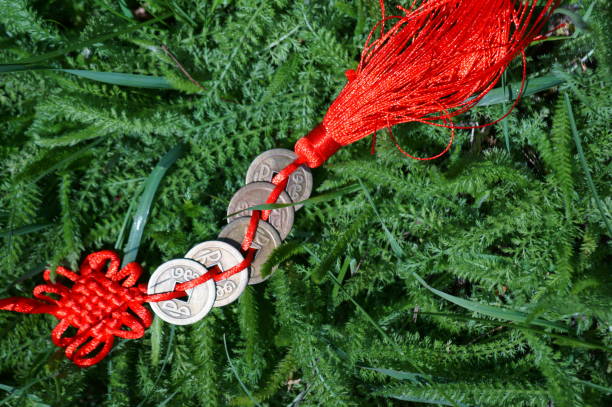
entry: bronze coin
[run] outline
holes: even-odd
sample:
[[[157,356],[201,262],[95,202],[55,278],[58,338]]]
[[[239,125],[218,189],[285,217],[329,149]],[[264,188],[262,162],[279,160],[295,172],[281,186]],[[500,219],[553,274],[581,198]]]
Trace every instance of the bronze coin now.
[[[267,260],[274,249],[281,245],[282,240],[278,232],[272,225],[267,222],[259,220],[257,232],[254,237],[252,247],[258,250],[251,265],[251,270],[249,284],[257,284],[266,280],[269,276],[263,278],[261,274],[261,268]],[[240,247],[250,222],[250,217],[246,216],[237,218],[224,227],[219,235],[219,239],[225,239],[238,247]],[[272,272],[277,268],[275,267]]]
[[[246,184],[259,181],[271,182],[274,176],[297,158],[296,154],[291,150],[279,148],[266,151],[255,158],[247,171]],[[303,201],[309,198],[311,194],[313,186],[313,179],[311,171],[307,166],[302,165],[290,176],[287,185],[285,189],[294,203]],[[294,205],[296,211],[302,208],[304,205]]]
[[[207,241],[194,246],[184,257],[194,259],[209,269],[217,265],[223,272],[241,263],[244,259],[240,251],[230,244],[220,241]],[[249,270],[247,268],[224,280],[216,281],[216,299],[213,306],[218,307],[226,305],[236,300],[242,293],[248,284],[249,278]]]
[[[247,208],[257,205],[264,204],[275,187],[275,185],[267,182],[253,182],[240,189],[232,198],[228,207],[227,216],[234,215],[228,218],[228,223],[239,217],[251,215],[252,211],[243,211]],[[286,207],[272,210],[268,221],[279,233],[282,239],[286,238],[290,232],[294,221],[294,211],[293,207]],[[292,203],[291,199],[287,193],[282,191],[276,203]]]

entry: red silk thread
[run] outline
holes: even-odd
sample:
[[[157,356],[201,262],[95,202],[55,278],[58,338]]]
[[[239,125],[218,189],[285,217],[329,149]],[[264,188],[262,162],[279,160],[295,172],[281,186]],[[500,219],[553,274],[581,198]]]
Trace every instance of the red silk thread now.
[[[316,136],[331,139],[340,146],[348,145],[380,130],[400,123],[417,122],[458,129],[490,126],[507,117],[520,101],[519,96],[507,114],[495,121],[481,126],[463,127],[450,124],[451,119],[473,108],[495,85],[508,65],[517,55],[522,54],[524,66],[521,94],[525,84],[526,74],[524,50],[532,42],[537,39],[550,13],[559,4],[559,0],[549,0],[538,10],[536,0],[523,1],[507,0],[429,0],[417,7],[414,1],[409,9],[398,7],[405,15],[386,16],[373,28],[367,40],[357,69],[346,73],[349,81],[329,108],[320,127],[325,133]],[[297,142],[295,152],[313,167],[321,165],[331,154],[312,145],[312,133]],[[390,22],[395,24],[385,31],[385,24]],[[333,141],[324,141],[325,146]]]

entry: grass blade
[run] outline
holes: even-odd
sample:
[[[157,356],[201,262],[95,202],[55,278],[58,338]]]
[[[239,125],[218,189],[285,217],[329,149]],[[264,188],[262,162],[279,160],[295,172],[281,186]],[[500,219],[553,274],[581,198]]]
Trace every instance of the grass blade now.
[[[351,258],[347,256],[340,269],[337,279],[340,285],[343,282],[347,271],[348,271],[349,265],[350,267]],[[337,298],[339,291],[339,285],[335,285],[332,289],[332,298]]]
[[[133,16],[131,11],[127,5],[126,2],[126,0],[118,0],[118,4],[124,16],[128,18],[133,19]]]
[[[259,406],[261,406],[260,405],[242,381],[239,376],[231,360],[227,346],[225,334],[223,336],[223,340],[226,356],[231,370],[238,381],[244,392],[254,405]]]
[[[429,380],[432,379],[428,376],[425,376],[421,374],[417,373],[408,372],[382,368],[375,368],[360,366],[362,369],[371,370],[399,380],[408,380],[414,384],[423,384],[417,379],[425,379]]]
[[[0,64],[0,73],[9,73],[27,71],[39,70],[52,69],[52,68],[46,66],[36,65],[14,64]]]
[[[595,186],[583,150],[580,136],[578,132],[569,97],[565,92],[564,97],[572,134],[574,139],[582,168],[585,174],[585,177],[593,198],[605,224],[609,236],[612,236],[612,227]]]
[[[395,344],[395,343],[392,339],[382,328],[359,303],[350,296],[348,298],[372,325],[381,335],[384,338],[390,342],[390,343]],[[327,271],[328,275],[334,284],[340,289],[344,291],[344,289],[341,284],[335,276],[328,270]]]
[[[438,296],[459,306],[468,310],[495,318],[514,322],[525,323],[530,315],[522,312],[491,306],[467,300],[446,293],[429,286],[416,272],[411,272],[418,282],[430,291]],[[541,319],[534,319],[531,324],[549,328],[557,329],[565,332],[569,331],[566,327],[562,325]]]
[[[265,204],[255,205],[240,211],[228,215],[227,218],[231,217],[240,213],[255,210],[268,210],[277,209],[299,205],[308,205],[328,201],[347,194],[358,191],[361,187],[357,184],[353,184],[334,191],[313,197],[303,201],[281,204],[278,203],[274,204]]]
[[[119,0],[119,7],[123,10],[123,14],[116,11],[110,7],[100,0],[94,0],[95,4],[120,18],[129,21],[127,22],[131,22],[133,21],[133,17],[128,8],[127,11],[129,14],[126,14],[126,10],[124,9],[124,5],[121,0]]]
[[[442,406],[452,406],[454,405],[446,401],[433,399],[428,399],[416,397],[413,397],[409,395],[399,395],[387,394],[384,396],[388,397],[403,401],[408,401],[416,403],[430,404]],[[458,403],[458,406],[463,407],[468,407],[467,405],[462,403]]]
[[[177,390],[169,396],[163,401],[157,406],[159,407],[163,407],[167,405],[179,392],[179,390]]]
[[[504,140],[507,152],[511,155],[511,149],[509,135],[509,127],[508,122],[509,116],[508,118],[503,119],[501,123]],[[505,71],[502,76],[502,81],[501,79],[502,86],[502,90],[507,88],[508,92],[508,99],[511,99],[512,92],[510,87],[506,83],[506,79],[507,75]],[[506,103],[502,103],[502,116],[506,113],[508,109]]]
[[[514,95],[512,89],[516,89],[517,94],[521,87],[520,81],[516,83],[510,84],[492,90],[480,100],[477,106],[487,106],[504,103],[513,102],[517,95]],[[555,87],[565,82],[564,79],[551,75],[530,79],[528,79],[525,85],[525,89],[522,96],[524,98]]]
[[[153,322],[151,326],[151,365],[156,368],[159,364],[160,355],[161,351],[162,329],[162,323],[159,317],[155,316]]]
[[[61,71],[92,80],[120,86],[157,89],[173,89],[173,86],[164,77],[160,77],[147,75],[141,75],[124,73],[106,72],[101,72],[84,70],[58,69]]]
[[[70,149],[60,153],[54,152],[50,152],[41,159],[32,163],[14,177],[14,182],[19,182],[29,180],[34,183],[37,182],[49,174],[66,167],[72,163],[88,154],[92,153],[92,150],[102,142],[101,138],[98,140],[94,141],[78,150]]]
[[[584,385],[592,388],[606,394],[612,394],[612,388],[607,387],[595,384],[594,383],[578,379],[576,381]]]
[[[107,72],[92,71],[88,70],[68,69],[57,68],[35,65],[27,65],[17,64],[15,65],[0,65],[0,73],[8,73],[28,71],[40,71],[42,70],[63,72],[84,78],[100,82],[121,86],[155,89],[174,89],[170,82],[163,77],[125,73]]]
[[[134,195],[130,201],[130,204],[127,211],[123,221],[121,229],[116,241],[115,246],[114,246],[116,250],[120,250],[124,243],[125,233],[127,229],[129,221],[134,211],[138,201],[136,197],[141,196],[144,186],[144,184],[141,184]]]
[[[611,348],[604,345],[585,341],[576,337],[563,336],[552,332],[547,332],[532,326],[514,323],[494,321],[487,319],[479,318],[457,314],[429,312],[419,311],[419,315],[426,315],[442,317],[446,317],[458,320],[475,321],[485,324],[500,326],[516,329],[528,331],[552,337],[556,339],[558,345],[580,347],[588,349],[602,350],[608,352],[612,350]]]
[[[53,225],[53,223],[49,223],[45,224],[34,224],[21,227],[9,230],[0,231],[0,238],[3,238],[11,236],[17,236],[32,233],[34,233],[47,228]]]
[[[123,264],[127,264],[131,262],[135,261],[143,234],[147,221],[153,199],[160,183],[169,168],[179,157],[183,153],[184,145],[178,145],[171,150],[164,156],[153,170],[145,182],[144,186],[144,190],[140,198],[139,204],[135,214],[129,237],[124,252]]]
[[[400,259],[404,259],[404,252],[392,233],[388,229],[382,219],[373,201],[369,192],[360,179],[359,184],[365,195],[368,201],[372,207],[377,217],[395,255]]]
[[[67,132],[60,136],[56,137],[43,138],[35,139],[35,143],[40,146],[49,148],[62,147],[66,146],[70,147],[85,141],[104,136],[106,133],[101,126],[91,125],[76,130]]]

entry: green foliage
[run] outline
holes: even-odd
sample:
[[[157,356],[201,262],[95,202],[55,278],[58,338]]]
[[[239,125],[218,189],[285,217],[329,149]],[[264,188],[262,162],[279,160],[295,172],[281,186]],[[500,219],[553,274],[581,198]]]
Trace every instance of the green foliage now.
[[[0,7],[2,11],[2,21],[6,35],[10,37],[14,37],[18,35],[26,35],[31,39],[34,44],[39,43],[49,43],[57,45],[62,43],[62,37],[55,26],[51,22],[43,20],[27,0],[1,0]]]
[[[529,78],[546,77],[545,91],[526,97],[504,122],[484,129],[459,131],[451,154],[429,163],[404,159],[384,132],[379,133],[376,156],[369,155],[369,140],[341,149],[324,167],[314,170],[316,199],[298,212],[292,235],[273,255],[265,269],[279,268],[265,283],[248,288],[238,302],[215,310],[194,326],[174,327],[157,320],[142,340],[119,340],[109,358],[93,368],[76,369],[48,339],[54,317],[0,312],[0,405],[16,406],[268,406],[408,406],[412,405],[509,406],[603,406],[610,397],[609,357],[612,284],[609,277],[612,200],[610,189],[612,139],[608,1],[595,0],[569,3],[567,10],[584,17],[585,26],[570,39],[542,42],[527,49]],[[290,146],[322,119],[326,109],[346,81],[343,71],[356,66],[362,44],[379,17],[375,1],[156,0],[147,2],[62,0],[47,1],[0,0],[0,64],[37,60],[50,68],[146,75],[166,80],[174,89],[123,87],[52,71],[4,72],[0,89],[0,296],[30,296],[44,268],[59,264],[75,268],[87,252],[125,247],[130,223],[149,178],[158,181],[136,258],[148,272],[167,259],[183,256],[196,242],[215,239],[225,220],[227,202],[240,186],[250,161],[265,149]],[[410,123],[392,129],[403,148],[417,155],[436,155],[448,141],[449,130]],[[487,123],[499,117],[501,106],[481,106],[457,119],[458,123]],[[162,157],[179,144],[185,151],[160,178],[154,170]],[[523,72],[518,60],[506,71],[507,83],[519,83]],[[157,20],[139,21],[131,12],[140,4]],[[520,326],[489,310],[506,310],[520,316]],[[567,17],[556,15],[551,28]],[[546,320],[565,330],[551,330]]]

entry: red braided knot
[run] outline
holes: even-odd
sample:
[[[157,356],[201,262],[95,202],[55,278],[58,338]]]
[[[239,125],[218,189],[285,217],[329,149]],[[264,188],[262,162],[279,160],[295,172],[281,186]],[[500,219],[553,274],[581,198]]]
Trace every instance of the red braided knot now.
[[[74,282],[71,288],[51,281],[49,269],[44,272],[45,284],[36,286],[33,292],[36,299],[17,297],[0,300],[0,309],[25,313],[47,313],[53,315],[60,320],[52,332],[52,340],[57,346],[66,348],[65,355],[80,367],[90,366],[99,362],[108,354],[114,342],[115,337],[134,339],[142,337],[152,321],[151,313],[144,307],[146,289],[145,285],[133,287],[143,271],[137,263],[131,263],[119,270],[120,262],[119,257],[113,251],[100,251],[87,256],[80,268],[80,275],[62,267],[58,267],[56,272]],[[77,328],[77,332],[72,336],[65,335],[69,327]],[[101,272],[107,262],[109,263],[106,273]],[[49,294],[58,296],[59,299],[52,298]]]

